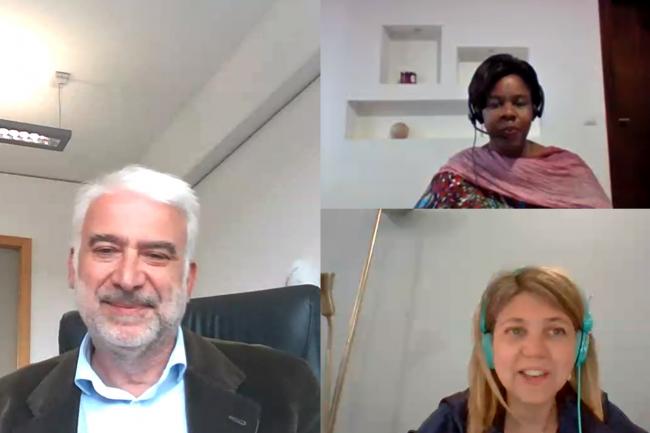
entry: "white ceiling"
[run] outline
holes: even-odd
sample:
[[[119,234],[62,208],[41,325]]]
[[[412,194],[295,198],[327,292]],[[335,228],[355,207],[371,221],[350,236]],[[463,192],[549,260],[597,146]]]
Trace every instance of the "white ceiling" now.
[[[272,6],[274,0],[110,0],[3,0],[0,4],[0,49],[3,59],[0,69],[0,118],[58,127],[57,89],[53,83],[54,71],[60,70],[72,73],[71,82],[62,89],[62,128],[72,129],[72,138],[62,153],[0,143],[0,171],[67,180],[84,180],[131,162],[137,162],[186,102],[218,71],[220,66],[237,48],[238,44]]]

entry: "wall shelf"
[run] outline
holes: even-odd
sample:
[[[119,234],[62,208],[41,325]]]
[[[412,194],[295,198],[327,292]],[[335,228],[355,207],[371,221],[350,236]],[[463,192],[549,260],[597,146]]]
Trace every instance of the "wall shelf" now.
[[[422,139],[458,137],[458,132],[467,129],[467,107],[465,100],[354,100],[348,101],[346,138],[355,140],[360,139],[390,139],[390,127],[397,122],[405,122],[409,128],[409,139]]]
[[[409,128],[409,138],[396,141],[473,138],[474,132],[467,118],[466,90],[459,94],[449,91],[453,77],[442,80],[441,66],[442,25],[383,25],[382,30],[380,69],[380,82],[383,88],[380,94],[367,95],[347,102],[345,138],[349,140],[390,140],[390,129],[393,124],[403,121]],[[455,89],[466,89],[476,68],[488,57],[497,53],[507,53],[528,61],[528,47],[480,46],[458,46],[456,50],[457,73]],[[411,71],[417,73],[417,84],[398,85],[401,71]],[[528,137],[538,137],[540,132],[539,121],[534,121]],[[486,135],[478,133],[478,139],[485,139]]]
[[[380,70],[380,84],[399,84],[401,71],[409,71],[417,73],[417,84],[432,83],[440,83],[441,53],[442,25],[424,25],[420,26],[408,25],[387,25],[382,27],[382,34]],[[405,84],[405,86],[413,86],[413,84]]]
[[[446,99],[444,100],[350,100],[347,104],[346,133],[345,138],[351,140],[390,140],[390,128],[394,123],[403,122],[409,127],[409,139],[441,139],[472,138],[474,133],[467,116],[467,103],[465,99]],[[528,138],[540,137],[540,123],[537,119],[533,122]],[[479,132],[477,137],[481,139],[487,136]]]
[[[506,47],[492,46],[488,47],[472,46],[457,47],[457,81],[460,87],[467,88],[474,73],[481,63],[490,56],[496,54],[505,53],[510,54],[522,60],[528,61],[529,52],[527,47]]]

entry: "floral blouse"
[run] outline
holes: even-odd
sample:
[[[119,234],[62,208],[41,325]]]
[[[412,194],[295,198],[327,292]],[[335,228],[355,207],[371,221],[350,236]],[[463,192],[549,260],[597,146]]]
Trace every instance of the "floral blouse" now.
[[[420,209],[431,208],[536,208],[540,207],[519,200],[496,193],[492,191],[475,185],[471,183],[463,177],[450,172],[439,172],[433,178],[427,189],[414,208]]]

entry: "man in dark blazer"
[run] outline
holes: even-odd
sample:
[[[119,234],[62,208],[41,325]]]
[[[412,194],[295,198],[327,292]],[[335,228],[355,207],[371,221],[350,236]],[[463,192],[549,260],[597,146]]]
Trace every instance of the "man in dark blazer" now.
[[[189,185],[175,177],[131,165],[83,187],[77,197],[73,220],[73,242],[68,263],[70,286],[75,289],[77,307],[89,331],[81,348],[24,368],[0,379],[0,433],[79,433],[149,431],[183,433],[231,432],[246,433],[317,433],[320,429],[320,398],[318,382],[305,362],[282,352],[260,346],[206,339],[179,327],[196,278],[197,267],[192,258],[198,227],[198,202]]]
[[[188,430],[193,433],[221,432],[225,433],[274,432],[320,432],[318,383],[305,362],[279,351],[260,346],[206,339],[185,329],[184,334],[188,360],[185,383]],[[33,433],[63,433],[76,431],[80,396],[80,390],[72,383],[79,349],[27,367],[0,380],[0,432]]]

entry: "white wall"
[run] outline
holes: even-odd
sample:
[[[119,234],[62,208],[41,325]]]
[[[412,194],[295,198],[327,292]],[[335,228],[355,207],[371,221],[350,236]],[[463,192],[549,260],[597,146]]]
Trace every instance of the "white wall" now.
[[[319,149],[319,85],[316,81],[273,118],[196,187],[202,206],[202,223],[197,255],[200,264],[199,279],[194,296],[207,296],[222,293],[254,290],[284,285],[294,260],[303,259],[317,271],[320,265],[320,204],[318,191]],[[73,292],[67,288],[66,261],[69,246],[72,208],[78,184],[0,174],[0,196],[2,200],[2,214],[0,218],[0,234],[33,238],[32,284],[31,361],[36,362],[58,354],[58,321],[63,313],[75,308]]]
[[[315,81],[220,165],[196,187],[202,205],[200,236],[197,248],[197,260],[199,264],[199,277],[194,296],[204,296],[229,292],[246,291],[280,286],[284,285],[294,259],[304,259],[317,271],[320,266],[320,242],[319,155],[319,82]]]
[[[275,0],[269,11],[241,42],[236,51],[222,66],[205,85],[175,116],[168,127],[159,135],[142,158],[143,163],[156,169],[181,176],[194,184],[231,152],[272,114],[317,76],[319,69],[319,32],[320,2],[316,0]]]
[[[320,261],[319,145],[319,84],[317,80],[274,117],[196,187],[202,206],[201,232],[198,245],[199,277],[194,296],[206,296],[223,293],[256,290],[284,285],[294,260],[302,259],[318,273]],[[67,288],[66,261],[69,245],[73,202],[78,184],[0,174],[0,196],[2,200],[2,214],[0,218],[0,234],[33,238],[32,287],[31,361],[36,362],[58,354],[58,321],[63,313],[75,308],[73,292]]]
[[[417,427],[437,406],[440,398],[467,387],[467,364],[471,350],[470,318],[488,281],[497,271],[529,264],[557,265],[567,269],[588,296],[592,296],[591,305],[603,387],[612,401],[634,421],[647,430],[650,426],[650,377],[644,373],[650,353],[650,321],[650,293],[647,289],[650,271],[646,261],[650,254],[650,219],[646,211],[570,211],[550,210],[506,212],[457,211],[392,211],[384,215],[377,240],[376,251],[339,413],[338,432],[371,431],[379,433],[404,431]],[[347,333],[347,323],[367,248],[374,216],[373,211],[348,211],[330,210],[322,212],[322,271],[336,273],[334,292],[336,306],[335,359],[339,359]]]
[[[2,208],[0,215],[0,234],[12,236],[32,238],[32,298],[31,321],[31,361],[36,362],[58,354],[58,321],[63,313],[74,308],[74,293],[68,289],[66,261],[69,249],[72,212],[74,197],[78,185],[71,183],[0,174],[0,204]]]
[[[321,156],[322,202],[324,208],[412,208],[438,168],[453,154],[472,145],[472,138],[397,141],[385,140],[345,140],[346,101],[350,99],[412,99],[466,98],[466,87],[457,85],[456,47],[461,46],[524,46],[529,48],[529,58],[545,90],[547,102],[541,124],[540,143],[561,147],[578,153],[593,170],[606,191],[610,192],[598,10],[597,0],[532,0],[524,2],[516,0],[439,0],[435,2],[424,0],[407,0],[400,2],[385,0],[328,0],[323,2],[321,34],[322,52],[322,147]],[[441,81],[439,85],[424,85],[419,87],[379,85],[381,25],[442,25]],[[469,121],[463,123],[471,133]],[[486,141],[478,139],[478,146]],[[588,121],[596,124],[586,127]]]
[[[196,296],[257,289],[283,285],[294,259],[303,258],[319,272],[319,218],[318,153],[319,85],[314,84],[237,150],[197,186],[203,205],[203,222],[198,253],[202,263]],[[222,160],[319,73],[319,21],[320,5],[317,0],[275,0],[268,13],[247,35],[232,55],[207,83],[179,112],[139,161],[155,169],[174,173],[196,183],[213,165]],[[0,234],[30,237],[33,241],[31,361],[35,362],[58,354],[58,321],[63,313],[74,308],[73,292],[67,289],[65,260],[68,252],[73,199],[78,185],[61,182],[0,174],[0,195],[1,199]]]

